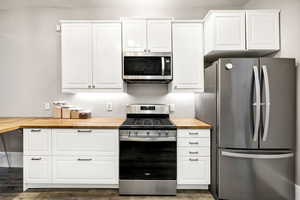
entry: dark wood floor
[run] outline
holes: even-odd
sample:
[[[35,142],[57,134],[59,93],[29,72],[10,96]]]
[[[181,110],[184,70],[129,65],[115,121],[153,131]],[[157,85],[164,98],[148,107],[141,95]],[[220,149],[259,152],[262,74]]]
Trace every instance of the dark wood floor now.
[[[177,196],[169,196],[165,197],[159,196],[119,196],[117,190],[97,189],[87,189],[57,190],[58,189],[52,190],[52,189],[48,191],[42,190],[39,191],[37,190],[21,193],[0,193],[0,199],[3,200],[61,200],[213,200],[212,196],[208,192],[204,191],[179,191]]]

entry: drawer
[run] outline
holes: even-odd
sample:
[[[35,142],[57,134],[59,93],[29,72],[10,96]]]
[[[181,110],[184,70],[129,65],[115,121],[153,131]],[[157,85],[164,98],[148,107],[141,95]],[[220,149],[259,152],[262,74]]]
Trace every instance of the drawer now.
[[[210,148],[208,147],[179,147],[178,150],[178,156],[182,156],[184,157],[188,156],[192,157],[191,156],[195,157],[200,156],[210,156]]]
[[[198,137],[200,138],[177,138],[177,146],[180,147],[210,147],[210,138],[202,138]]]
[[[206,138],[210,138],[210,130],[208,129],[178,129],[177,132],[177,137],[181,138],[190,137],[195,137]]]
[[[23,131],[23,135],[24,141],[23,139],[24,145],[24,155],[50,155],[51,153],[51,129],[24,129]]]
[[[113,157],[81,156],[55,156],[53,159],[53,183],[78,184],[118,184],[118,156]]]
[[[210,184],[210,157],[183,157],[178,159],[178,167],[177,178],[178,184]]]
[[[53,155],[107,155],[111,156],[114,155],[118,155],[119,139],[119,133],[117,129],[52,129],[52,141]]]
[[[51,183],[51,161],[50,157],[46,156],[24,156],[24,183]]]

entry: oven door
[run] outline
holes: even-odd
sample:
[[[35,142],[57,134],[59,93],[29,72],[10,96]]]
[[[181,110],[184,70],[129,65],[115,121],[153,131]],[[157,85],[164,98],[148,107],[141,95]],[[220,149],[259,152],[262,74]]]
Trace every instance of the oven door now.
[[[141,139],[131,139],[124,141],[120,140],[120,180],[176,180],[177,173],[177,169],[176,165],[177,161],[176,138],[172,140],[170,139],[160,140],[148,138],[143,138]]]
[[[172,71],[171,56],[124,56],[124,63],[123,76],[124,80],[141,80],[145,81],[150,80],[172,80]]]

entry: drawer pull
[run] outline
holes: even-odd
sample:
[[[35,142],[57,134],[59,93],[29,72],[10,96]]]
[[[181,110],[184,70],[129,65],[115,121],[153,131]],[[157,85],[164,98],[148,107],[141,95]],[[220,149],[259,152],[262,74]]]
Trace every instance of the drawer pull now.
[[[189,160],[193,162],[194,161],[199,161],[199,159],[194,159],[190,158]]]
[[[31,129],[31,132],[41,132],[41,129]]]
[[[189,154],[198,154],[200,152],[194,151],[196,152],[191,152],[190,150]]]
[[[85,132],[88,133],[92,132],[92,130],[77,130],[77,132],[81,133]]]
[[[87,159],[82,159],[80,158],[76,160],[81,161],[92,161],[92,159],[91,158]]]
[[[200,143],[198,142],[189,142],[190,145],[198,145]]]
[[[197,132],[189,132],[189,135],[199,135],[199,133]]]
[[[42,158],[31,158],[31,160],[35,161],[42,160]]]

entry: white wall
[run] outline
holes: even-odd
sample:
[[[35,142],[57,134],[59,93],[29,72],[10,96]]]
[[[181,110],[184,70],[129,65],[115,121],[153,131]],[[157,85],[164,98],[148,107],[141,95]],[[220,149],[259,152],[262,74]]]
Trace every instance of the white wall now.
[[[300,0],[250,0],[245,6],[245,8],[250,9],[259,9],[272,8],[281,9],[281,51],[275,56],[282,57],[292,57],[297,59],[298,66],[300,62],[300,49],[299,51],[300,43]],[[297,171],[296,182],[299,186],[300,182],[300,151],[299,147],[300,143],[299,130],[300,126],[300,121],[299,114],[300,108],[299,104],[300,86],[299,77],[297,83],[298,91],[298,107],[297,111],[298,115],[297,120],[298,128],[297,148],[298,146],[297,155],[297,166],[296,164]],[[299,67],[298,70],[298,78],[300,74]]]
[[[58,1],[54,0],[44,1],[33,0],[29,1],[5,0],[0,0],[0,92],[1,96],[0,101],[0,116],[49,116],[51,112],[43,110],[43,103],[60,99],[64,99],[85,108],[92,109],[94,116],[125,116],[125,105],[132,103],[176,103],[176,112],[172,115],[180,117],[194,117],[194,97],[190,94],[177,95],[167,94],[166,86],[142,87],[129,87],[129,94],[117,94],[63,95],[60,91],[61,84],[60,77],[60,46],[59,48],[60,33],[56,32],[55,27],[59,20],[64,19],[118,19],[123,16],[134,16],[175,17],[181,19],[198,19],[203,17],[209,8],[198,7],[195,5],[198,1],[190,1],[194,4],[183,3],[180,1],[173,5],[172,1],[142,1],[146,4],[119,5],[117,1],[100,1],[100,5],[96,4],[99,1],[84,0],[67,1],[63,0]],[[105,102],[113,102],[113,112],[105,112]],[[222,9],[231,8],[227,6],[222,6]]]

